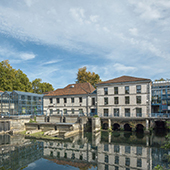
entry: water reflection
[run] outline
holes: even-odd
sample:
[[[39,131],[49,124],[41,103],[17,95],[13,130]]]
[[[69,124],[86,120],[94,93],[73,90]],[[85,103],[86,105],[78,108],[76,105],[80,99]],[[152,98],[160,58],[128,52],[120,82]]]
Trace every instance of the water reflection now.
[[[0,168],[9,169],[19,169],[21,168],[26,170],[33,169],[45,169],[45,167],[49,169],[80,169],[87,170],[85,169],[94,170],[130,170],[134,169],[141,170],[152,170],[155,165],[160,164],[168,168],[168,163],[166,155],[170,154],[168,151],[160,148],[165,140],[165,136],[163,137],[157,136],[154,134],[150,135],[146,135],[137,133],[137,134],[130,132],[116,132],[111,133],[107,132],[103,132],[95,134],[87,133],[83,133],[71,138],[66,141],[33,141],[25,138],[21,136],[0,136]]]

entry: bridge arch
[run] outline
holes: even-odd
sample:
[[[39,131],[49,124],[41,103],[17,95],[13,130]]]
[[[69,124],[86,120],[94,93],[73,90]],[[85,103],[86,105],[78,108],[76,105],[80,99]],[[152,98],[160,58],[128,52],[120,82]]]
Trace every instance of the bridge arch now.
[[[158,129],[166,129],[166,122],[164,121],[159,120],[161,121],[155,121],[155,127],[153,128]]]
[[[132,129],[128,123],[127,122],[124,126],[124,131],[132,131]]]
[[[137,124],[136,127],[136,131],[139,132],[144,132],[144,126],[141,124]]]
[[[120,124],[116,123],[115,122],[112,126],[112,130],[118,130],[116,131],[120,130]]]
[[[102,125],[102,129],[107,130],[108,130],[108,122],[103,122]]]

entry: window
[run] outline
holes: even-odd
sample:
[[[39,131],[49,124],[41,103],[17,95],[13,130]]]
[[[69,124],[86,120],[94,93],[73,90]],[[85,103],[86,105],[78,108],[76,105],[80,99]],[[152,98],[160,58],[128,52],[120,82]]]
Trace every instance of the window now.
[[[137,104],[141,104],[141,96],[136,96],[136,100]]]
[[[79,103],[82,103],[82,97],[79,97]]]
[[[108,170],[109,168],[107,164],[105,164],[105,170]]]
[[[119,164],[119,156],[115,156],[115,164]]]
[[[109,158],[108,155],[105,155],[105,161],[104,162],[108,163],[109,162]]]
[[[125,146],[125,153],[126,153],[130,154],[131,150],[130,151],[131,147],[129,146]]]
[[[71,103],[74,103],[74,98],[71,98]]]
[[[67,158],[67,153],[65,153],[64,156],[64,158]]]
[[[104,151],[109,151],[109,149],[108,144],[104,144]]]
[[[96,155],[93,151],[92,156],[92,160],[95,160],[96,159]]]
[[[57,158],[60,158],[60,152],[57,152]]]
[[[108,95],[108,88],[106,88],[108,87],[104,88],[104,95]]]
[[[57,114],[60,114],[60,110],[58,108],[57,110]]]
[[[50,115],[54,114],[53,113],[53,109],[50,109]]]
[[[67,109],[64,109],[64,114],[67,114]]]
[[[130,117],[130,108],[125,108],[125,117]]]
[[[141,93],[141,85],[137,85],[136,88],[136,93]]]
[[[137,167],[142,167],[142,160],[141,159],[137,159]]]
[[[114,115],[115,117],[119,117],[119,108],[115,108],[114,111]]]
[[[129,104],[129,96],[125,96],[125,104]]]
[[[117,166],[115,166],[115,170],[119,170],[119,167]]]
[[[94,107],[95,103],[95,98],[92,98],[92,104]]]
[[[56,98],[56,102],[59,103],[60,103],[60,98]]]
[[[136,154],[138,155],[142,155],[142,147],[136,147]]]
[[[142,117],[142,108],[136,108],[136,117]]]
[[[53,103],[53,99],[52,98],[48,99],[50,100],[50,104]]]
[[[129,86],[125,86],[125,94],[129,94]]]
[[[71,109],[71,113],[74,114],[74,109]]]
[[[108,116],[108,109],[104,109],[104,116]]]
[[[119,145],[114,145],[114,152],[118,153],[120,149]]]
[[[125,158],[125,164],[126,166],[130,166],[130,158]]]
[[[83,114],[83,109],[79,109],[79,114]]]
[[[67,103],[67,98],[64,98],[64,103]]]
[[[107,105],[108,103],[108,98],[104,98],[104,105]]]
[[[83,155],[80,155],[80,160],[83,160]]]
[[[114,87],[114,94],[118,94],[118,87]]]
[[[118,97],[114,97],[114,104],[119,104],[119,98]]]
[[[72,155],[71,159],[75,159],[75,153],[72,153]]]

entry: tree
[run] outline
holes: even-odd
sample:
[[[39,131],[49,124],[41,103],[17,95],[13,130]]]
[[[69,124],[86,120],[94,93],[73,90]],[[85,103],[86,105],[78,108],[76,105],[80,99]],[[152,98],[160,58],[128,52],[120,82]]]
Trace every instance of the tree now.
[[[32,81],[32,85],[33,93],[36,93],[41,94],[45,92],[53,91],[54,90],[53,86],[49,83],[43,82],[42,84],[41,81],[43,81],[39,78],[36,79]]]
[[[29,79],[26,74],[23,73],[22,70],[18,69],[18,70],[12,68],[12,66],[10,65],[8,60],[3,60],[5,61],[0,62],[0,90],[5,91],[12,91],[14,90],[28,92],[41,93],[39,94],[46,92],[54,90],[51,84],[47,83],[41,83],[42,80],[40,79],[36,79],[31,83],[29,80]]]
[[[96,84],[101,82],[100,76],[99,75],[94,73],[93,71],[92,73],[89,71],[85,71],[88,69],[85,67],[81,68],[80,67],[77,74],[77,78],[75,79],[77,79],[76,83],[80,83],[89,82],[90,83],[95,87]]]
[[[163,78],[159,79],[154,80],[156,81],[165,81],[165,79]]]

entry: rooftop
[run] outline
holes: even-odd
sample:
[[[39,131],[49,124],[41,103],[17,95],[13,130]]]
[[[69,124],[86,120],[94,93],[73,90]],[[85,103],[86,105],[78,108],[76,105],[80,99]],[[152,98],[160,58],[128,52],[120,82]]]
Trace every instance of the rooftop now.
[[[142,78],[127,76],[120,76],[122,77],[115,78],[110,80],[104,81],[96,85],[108,84],[111,83],[116,83],[129,82],[144,81],[152,82],[151,81],[150,79]]]
[[[87,83],[70,84],[64,88],[62,89],[58,89],[54,91],[50,92],[44,96],[55,96],[68,95],[72,95],[87,94],[92,93],[95,89],[90,83],[86,82]]]

